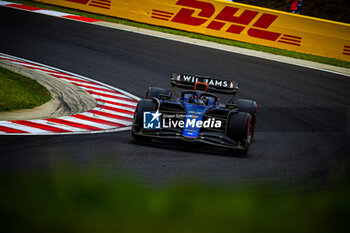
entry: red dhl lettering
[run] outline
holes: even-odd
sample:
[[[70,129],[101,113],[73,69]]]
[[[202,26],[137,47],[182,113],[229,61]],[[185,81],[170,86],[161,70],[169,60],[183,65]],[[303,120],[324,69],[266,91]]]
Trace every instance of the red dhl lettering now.
[[[197,15],[201,17],[193,17],[192,14],[196,11],[191,9],[183,8],[176,14],[172,21],[173,22],[181,23],[190,25],[194,26],[198,26],[201,25],[207,21],[215,12],[215,6],[210,3],[194,0],[180,0],[175,4],[193,8],[200,9],[200,13]]]
[[[171,20],[171,14],[169,14],[165,17],[160,18],[154,13],[152,17],[176,23],[186,24],[192,26],[200,26],[209,21],[209,23],[206,28],[219,31],[228,23],[231,24],[225,32],[239,34],[251,23],[256,20],[254,24],[248,28],[247,32],[248,36],[271,41],[279,41],[277,42],[293,45],[300,46],[301,39],[295,42],[286,41],[285,35],[278,40],[283,33],[274,32],[267,30],[279,16],[265,13],[259,16],[259,11],[245,10],[239,14],[237,13],[240,8],[228,6],[225,6],[211,21],[210,18],[215,15],[216,11],[215,7],[212,3],[198,0],[178,0],[176,4],[177,5],[182,7]],[[195,12],[199,11],[199,13],[195,16]]]

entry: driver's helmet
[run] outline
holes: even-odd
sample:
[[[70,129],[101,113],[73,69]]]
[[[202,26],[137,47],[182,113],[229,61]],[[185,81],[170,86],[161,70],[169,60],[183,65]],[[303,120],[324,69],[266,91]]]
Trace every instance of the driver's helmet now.
[[[203,95],[204,96],[201,96],[199,100],[200,104],[204,105],[208,105],[209,101],[209,98],[207,96]]]
[[[191,103],[196,103],[197,101],[197,95],[193,94],[191,94],[188,98],[188,102]]]

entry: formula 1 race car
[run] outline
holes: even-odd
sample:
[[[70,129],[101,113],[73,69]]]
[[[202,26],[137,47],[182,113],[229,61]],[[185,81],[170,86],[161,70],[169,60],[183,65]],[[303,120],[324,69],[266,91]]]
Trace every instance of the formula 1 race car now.
[[[247,153],[254,135],[256,121],[257,105],[255,101],[243,99],[233,99],[239,88],[238,82],[210,78],[202,76],[181,74],[172,74],[171,81],[174,97],[170,91],[166,89],[157,87],[149,87],[145,99],[141,99],[137,105],[132,124],[132,135],[135,139],[147,142],[153,138],[164,139],[178,139],[193,142],[201,142],[229,149],[229,150]],[[214,93],[232,95],[232,98],[225,104],[221,104],[217,95],[211,94]],[[176,88],[187,89],[182,91],[179,98],[176,93]]]

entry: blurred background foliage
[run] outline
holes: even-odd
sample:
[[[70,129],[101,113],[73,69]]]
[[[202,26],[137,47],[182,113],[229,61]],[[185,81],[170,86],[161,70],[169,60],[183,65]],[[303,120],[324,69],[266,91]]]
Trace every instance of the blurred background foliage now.
[[[162,187],[150,187],[124,175],[117,177],[103,171],[72,171],[67,170],[63,173],[47,172],[8,173],[1,174],[0,187],[0,223],[2,232],[44,232],[87,233],[92,232],[105,233],[109,232],[175,233],[198,232],[202,233],[211,232],[230,233],[234,232],[245,233],[263,232],[276,233],[285,232],[296,233],[350,232],[349,214],[350,206],[350,190],[348,185],[340,184],[324,185],[316,187],[311,185],[303,186],[264,185],[244,187],[226,187],[192,183],[184,181]]]

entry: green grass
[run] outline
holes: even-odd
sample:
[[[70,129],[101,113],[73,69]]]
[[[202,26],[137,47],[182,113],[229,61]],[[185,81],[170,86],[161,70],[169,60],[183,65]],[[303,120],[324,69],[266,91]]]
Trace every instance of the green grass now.
[[[336,59],[301,53],[286,50],[248,43],[215,37],[173,29],[169,28],[156,26],[137,22],[119,18],[90,13],[86,12],[62,7],[41,3],[31,1],[27,0],[12,0],[15,2],[38,7],[74,14],[97,19],[121,24],[157,31],[199,39],[243,48],[271,53],[284,56],[317,62],[341,67],[350,68],[350,62],[345,61]]]
[[[45,103],[51,99],[51,96],[47,89],[42,86],[36,81],[32,79],[23,76],[14,72],[8,70],[4,68],[0,67],[0,112],[10,111],[29,108],[33,108],[41,105]]]
[[[245,233],[263,232],[276,233],[284,232],[297,233],[349,232],[350,228],[348,222],[350,206],[349,198],[350,194],[350,189],[343,186],[327,187],[314,190],[269,187],[232,189],[202,185],[187,184],[173,185],[167,187],[149,188],[128,178],[113,177],[113,175],[94,171],[74,172],[65,170],[64,173],[48,173],[39,172],[8,174],[1,174],[0,187],[0,200],[1,228],[2,232],[72,232],[83,233],[96,232],[101,233],[119,232],[140,232],[144,233],[153,232],[173,233],[194,232],[204,233],[211,232],[230,233],[234,232]]]

